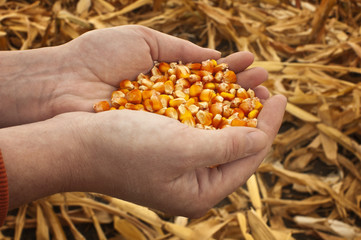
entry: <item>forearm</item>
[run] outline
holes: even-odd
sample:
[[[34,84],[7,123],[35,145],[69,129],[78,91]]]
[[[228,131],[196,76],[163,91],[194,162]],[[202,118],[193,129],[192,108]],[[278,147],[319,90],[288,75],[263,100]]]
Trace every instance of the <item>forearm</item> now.
[[[79,150],[79,145],[75,136],[71,122],[62,122],[57,119],[51,119],[46,121],[18,126],[0,129],[0,146],[2,153],[8,178],[9,193],[10,205],[9,209],[15,208],[25,203],[56,193],[66,191],[70,185],[71,177],[71,164],[78,159],[77,151]]]
[[[46,48],[22,51],[12,51],[0,52],[0,128],[43,120],[49,117],[50,113],[48,101],[53,93],[56,86],[56,82],[60,80],[65,71],[63,70],[64,66],[64,62],[62,58],[63,54],[56,46],[50,48]]]

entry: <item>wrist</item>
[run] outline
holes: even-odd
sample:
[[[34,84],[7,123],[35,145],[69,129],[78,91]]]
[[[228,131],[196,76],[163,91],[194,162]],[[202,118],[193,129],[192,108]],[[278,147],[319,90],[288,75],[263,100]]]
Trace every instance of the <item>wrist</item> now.
[[[51,195],[56,193],[70,191],[73,183],[73,175],[78,171],[73,169],[76,163],[82,155],[82,148],[77,130],[78,126],[76,122],[70,117],[61,117],[55,118],[40,122],[19,126],[0,129],[0,144],[7,173],[8,179],[10,204],[9,209],[15,208],[21,205],[43,197]]]
[[[53,97],[54,91],[56,91],[57,84],[62,81],[66,72],[64,69],[66,62],[64,51],[64,46],[59,46],[21,51],[9,51],[0,53],[1,60],[0,63],[0,97],[5,100],[0,102],[0,127],[16,125],[44,120],[52,116],[52,111],[49,100]]]

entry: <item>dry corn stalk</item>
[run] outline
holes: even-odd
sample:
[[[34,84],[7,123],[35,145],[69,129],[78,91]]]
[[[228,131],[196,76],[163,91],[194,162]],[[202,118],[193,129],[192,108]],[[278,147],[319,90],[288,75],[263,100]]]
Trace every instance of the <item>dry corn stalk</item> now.
[[[227,63],[222,63],[218,64],[215,60],[207,60],[200,63],[191,63],[185,64],[173,62],[169,64],[164,62],[156,63],[149,74],[139,73],[137,80],[131,81],[127,79],[121,81],[118,89],[111,94],[110,104],[108,101],[100,101],[93,106],[95,112],[120,109],[142,110],[163,115],[177,120],[189,126],[204,129],[221,129],[230,126],[240,126],[257,127],[257,117],[263,106],[261,102],[252,89],[246,90],[236,83],[237,79],[236,75],[233,71],[229,69]]]

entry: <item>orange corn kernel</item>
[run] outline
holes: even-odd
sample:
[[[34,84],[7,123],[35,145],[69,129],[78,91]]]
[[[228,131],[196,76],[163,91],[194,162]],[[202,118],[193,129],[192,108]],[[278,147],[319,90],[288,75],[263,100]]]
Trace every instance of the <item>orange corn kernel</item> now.
[[[257,127],[257,122],[259,121],[255,118],[253,119],[248,119],[247,124],[248,127]]]
[[[214,62],[213,62],[210,60],[205,60],[207,61],[202,61],[201,66],[201,70],[207,71],[208,72],[213,73],[214,67],[215,67]]]
[[[214,72],[222,72],[226,70],[227,68],[228,70],[228,64],[224,63],[221,63],[217,65],[214,67]]]
[[[202,64],[200,63],[189,63],[185,65],[191,70],[200,70],[202,66]]]
[[[170,68],[170,65],[169,64],[165,62],[160,62],[162,63],[159,63],[158,69],[159,67],[160,72],[165,73],[167,73]]]
[[[230,70],[228,70],[224,73],[223,80],[224,82],[229,83],[236,83],[237,81],[237,77],[234,71]]]
[[[189,89],[189,93],[190,97],[198,97],[201,93],[203,89],[203,87],[202,86],[193,84]]]
[[[231,121],[231,126],[247,126],[247,121],[244,120],[239,118],[236,118]]]
[[[238,113],[238,117],[242,119],[243,117],[244,119],[245,114],[244,113],[241,109],[237,108],[232,109],[234,110],[234,113]]]
[[[133,84],[130,80],[126,79],[124,80],[122,80],[119,85],[121,89],[126,89],[130,90],[134,89],[134,85]]]
[[[188,78],[191,73],[190,70],[187,66],[183,65],[177,65],[175,68],[175,73],[178,79],[183,78]]]
[[[236,94],[238,98],[244,99],[249,98],[247,91],[243,88],[239,88],[237,91],[237,94]]]
[[[144,100],[143,103],[145,109],[150,112],[153,112],[153,109],[150,98],[148,98]]]
[[[150,101],[153,111],[157,111],[161,109],[162,107],[163,109],[163,106],[159,96],[155,95],[152,95],[150,99]]]
[[[156,95],[160,93],[156,93],[158,92],[152,89],[149,90],[146,90],[142,91],[142,98],[144,102],[146,99],[151,99],[149,98],[153,95]]]
[[[113,91],[111,95],[111,105],[114,107],[118,108],[120,105],[124,105],[126,103],[122,104],[124,102],[123,99],[125,99],[125,94],[121,91]]]
[[[245,99],[241,102],[241,103],[239,107],[241,109],[242,109],[245,114],[247,114],[253,110],[252,104],[252,100],[249,98]]]
[[[140,104],[142,101],[142,94],[140,90],[138,89],[134,89],[130,91],[125,95],[128,102],[131,103],[136,104]]]
[[[210,108],[210,111],[214,116],[218,114],[222,115],[223,111],[223,104],[218,102],[214,103],[213,103]]]
[[[210,102],[215,96],[216,98],[216,94],[214,90],[210,89],[203,89],[201,93],[200,94],[199,99],[204,102]]]
[[[110,105],[108,101],[101,101],[93,105],[93,108],[95,112],[99,112],[106,111],[110,109]]]

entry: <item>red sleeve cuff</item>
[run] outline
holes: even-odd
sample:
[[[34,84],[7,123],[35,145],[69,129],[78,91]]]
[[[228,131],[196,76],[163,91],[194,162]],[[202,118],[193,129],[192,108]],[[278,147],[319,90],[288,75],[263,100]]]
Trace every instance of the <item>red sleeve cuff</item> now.
[[[0,225],[1,227],[4,223],[7,215],[9,204],[9,200],[8,181],[6,171],[2,155],[1,150],[0,151]]]

